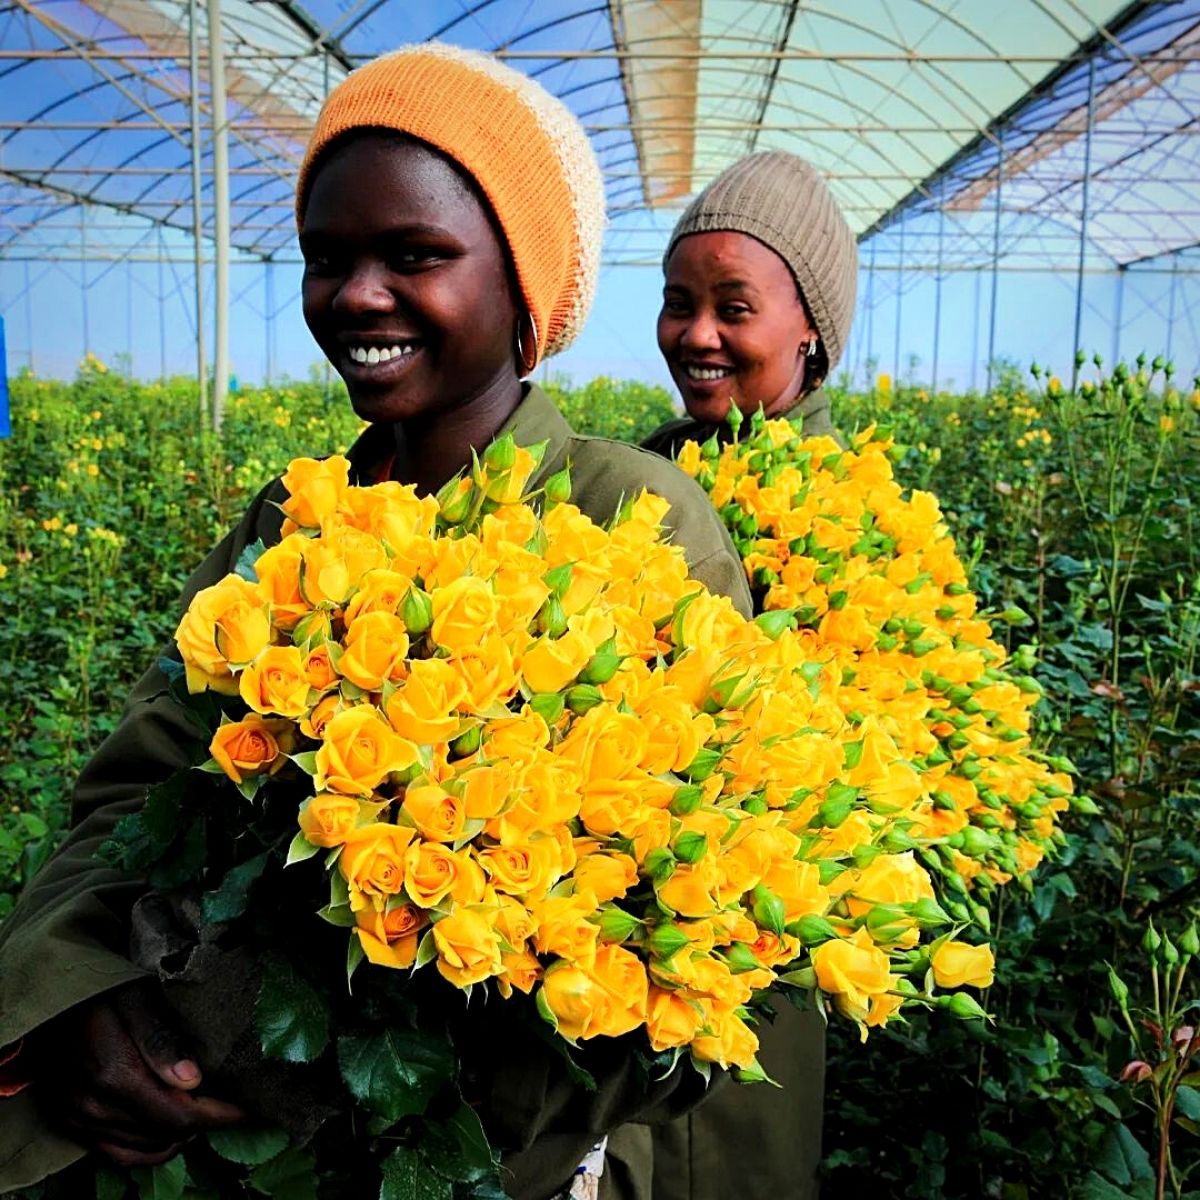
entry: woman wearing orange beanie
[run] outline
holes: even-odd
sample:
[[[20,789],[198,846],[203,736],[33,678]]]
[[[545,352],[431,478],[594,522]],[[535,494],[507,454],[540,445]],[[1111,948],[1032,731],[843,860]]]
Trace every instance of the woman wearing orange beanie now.
[[[353,73],[328,97],[300,169],[296,209],[305,267],[302,302],[310,331],[346,382],[351,403],[369,425],[349,453],[356,483],[396,478],[432,492],[500,433],[511,433],[518,444],[549,443],[532,488],[570,462],[574,503],[595,520],[608,521],[624,496],[646,487],[670,501],[668,524],[696,576],[749,612],[749,598],[737,556],[702,492],[668,463],[630,446],[575,435],[545,395],[523,381],[542,358],[567,346],[584,320],[596,283],[603,218],[601,179],[585,135],[566,109],[530,80],[484,56],[434,44],[395,52]],[[211,1096],[203,1074],[238,1017],[238,981],[188,976],[145,897],[149,886],[99,866],[94,854],[121,816],[141,808],[147,787],[192,762],[195,736],[156,666],[137,685],[116,731],[99,750],[74,789],[73,832],[0,928],[0,1192],[34,1184],[94,1150],[127,1167],[164,1162],[189,1138],[257,1112],[274,1117],[290,1096],[255,1093],[255,1071],[227,1072]],[[693,1072],[647,1083],[628,1044],[618,1039],[580,1055],[599,1085],[593,1093],[577,1084],[563,1059],[512,1017],[510,1004],[475,1005],[461,1020],[469,1092],[504,1163],[506,1191],[517,1200],[544,1200],[564,1192],[593,1145],[630,1121],[668,1118],[701,1100],[704,1089]],[[238,525],[189,580],[183,602],[232,570],[245,546],[280,540],[282,488],[279,479],[266,485]],[[211,1005],[196,1004],[188,1029],[164,1006],[159,979],[215,989]],[[649,1167],[636,1174],[615,1165],[604,1184],[605,1196],[645,1197]]]

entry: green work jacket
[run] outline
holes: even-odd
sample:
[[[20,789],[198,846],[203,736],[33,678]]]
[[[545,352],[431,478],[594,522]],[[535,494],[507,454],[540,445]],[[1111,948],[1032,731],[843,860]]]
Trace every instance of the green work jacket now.
[[[825,1069],[825,1032],[823,1018],[813,1011],[798,1011],[785,1001],[778,1001],[776,1022],[759,1026],[761,1064],[779,1088],[762,1085],[725,1087],[691,1112],[670,1123],[622,1131],[614,1140],[619,1148],[628,1141],[639,1144],[639,1153],[652,1161],[652,1200],[721,1200],[738,1195],[751,1200],[815,1200],[818,1191],[817,1172],[820,1163]],[[733,435],[728,424],[708,425],[683,417],[662,425],[641,444],[669,457],[687,440],[703,442],[714,434],[724,443]],[[781,416],[790,420],[802,419],[804,434],[838,437],[831,422],[829,396],[817,389]]]
[[[26,888],[10,917],[0,927],[0,1048],[12,1045],[66,1009],[145,974],[129,960],[130,910],[147,886],[100,864],[94,855],[119,818],[141,806],[148,786],[191,764],[186,747],[196,736],[155,666],[133,688],[118,726],[82,772],[73,794],[72,831],[58,852]],[[586,1093],[569,1079],[559,1056],[510,1020],[502,1038],[487,1039],[495,1075],[482,1109],[509,1171],[505,1185],[516,1200],[543,1200],[562,1188],[597,1139],[626,1122],[668,1120],[708,1098],[696,1072],[675,1072],[667,1081],[646,1085],[626,1042],[597,1048],[598,1091]],[[646,488],[671,502],[666,524],[685,553],[692,575],[715,592],[727,594],[747,616],[752,608],[741,563],[702,490],[675,468],[647,451],[619,442],[576,435],[547,396],[533,386],[504,426],[520,445],[549,441],[534,487],[569,463],[575,504],[596,521],[609,521],[622,500]],[[30,1090],[0,1101],[0,1193],[27,1186],[77,1161],[85,1151],[44,1124]],[[260,538],[267,546],[279,540],[285,491],[277,478],[259,494],[235,529],[217,546],[186,584],[182,604],[232,571],[243,548]],[[392,426],[369,427],[350,451],[354,483],[371,483],[394,453],[403,465],[403,440]],[[633,1167],[639,1180],[608,1196],[627,1200],[647,1195],[649,1163],[643,1156]],[[504,1005],[490,1005],[491,1020],[503,1021]]]
[[[727,423],[711,424],[696,421],[686,416],[664,423],[641,443],[643,447],[672,460],[684,441],[692,440],[702,443],[714,434],[722,444],[732,437],[732,429]],[[837,439],[838,435],[832,423],[830,398],[826,392],[819,388],[801,397],[790,409],[778,415],[777,419],[802,420],[802,433],[806,436],[830,436]]]

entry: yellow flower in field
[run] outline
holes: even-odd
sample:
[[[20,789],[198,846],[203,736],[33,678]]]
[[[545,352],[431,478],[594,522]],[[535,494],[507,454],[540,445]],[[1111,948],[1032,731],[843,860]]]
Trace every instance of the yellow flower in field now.
[[[887,373],[880,373],[877,378],[876,385],[876,390],[884,395],[890,395],[893,389],[893,383],[891,375]]]
[[[1163,415],[1159,417],[1158,424],[1159,431],[1164,434],[1170,434],[1176,429],[1176,421],[1174,417],[1169,415]]]
[[[0,580],[6,577],[8,573],[8,567],[4,564],[0,562]]]
[[[952,940],[943,943],[932,955],[931,964],[937,986],[944,988],[955,988],[963,986],[982,988],[990,987],[994,978],[994,956],[990,946],[976,946]]]
[[[86,469],[86,473],[90,478],[94,478],[98,477],[100,473],[98,465],[94,463],[89,463]]]
[[[90,444],[92,449],[96,451],[101,451],[104,447],[104,442],[102,438],[93,438]]]
[[[63,524],[60,517],[55,517],[42,520],[41,524],[44,531],[51,532],[55,532],[61,529]]]

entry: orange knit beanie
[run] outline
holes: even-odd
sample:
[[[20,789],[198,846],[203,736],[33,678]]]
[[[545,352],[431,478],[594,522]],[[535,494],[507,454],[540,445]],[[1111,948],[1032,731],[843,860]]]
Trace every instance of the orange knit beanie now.
[[[604,194],[600,171],[586,134],[570,111],[536,82],[485,54],[435,42],[401,48],[356,69],[330,93],[318,118],[301,167],[296,194],[297,221],[301,219],[317,156],[336,138],[354,129],[377,128],[399,131],[432,145],[460,165],[480,185],[506,237],[523,299],[536,325],[538,359],[562,351],[579,332],[595,294],[604,221]]]

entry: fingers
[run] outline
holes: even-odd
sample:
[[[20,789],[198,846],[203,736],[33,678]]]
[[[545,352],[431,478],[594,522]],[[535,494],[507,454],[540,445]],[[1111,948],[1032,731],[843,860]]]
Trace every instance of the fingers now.
[[[241,1108],[214,1097],[199,1095],[194,1090],[200,1081],[200,1069],[188,1055],[185,1038],[148,985],[136,985],[71,1011],[58,1020],[36,1085],[41,1105],[72,1138],[96,1147],[122,1165],[152,1165],[169,1159],[189,1138],[210,1129],[227,1127],[245,1119]]]
[[[120,990],[113,995],[112,1005],[148,1067],[168,1086],[189,1090],[198,1087],[202,1079],[199,1065],[192,1056],[188,1040],[179,1028],[175,1019],[152,986],[138,983]]]

